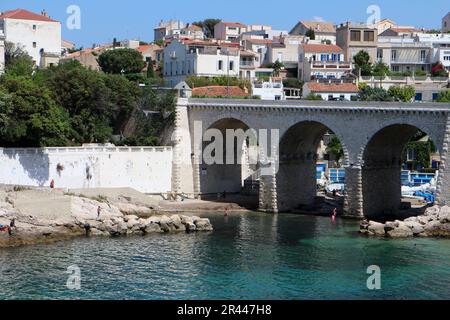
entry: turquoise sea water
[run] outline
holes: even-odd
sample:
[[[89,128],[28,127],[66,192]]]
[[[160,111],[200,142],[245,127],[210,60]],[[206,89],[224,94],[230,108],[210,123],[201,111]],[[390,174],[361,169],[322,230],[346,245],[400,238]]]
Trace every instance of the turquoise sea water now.
[[[0,249],[0,299],[207,299],[450,299],[450,240],[418,239],[399,240],[371,239],[357,234],[358,222],[340,220],[334,224],[327,218],[286,215],[273,216],[253,213],[233,215],[229,217],[210,216],[216,230],[211,233],[158,235],[115,239],[83,238],[54,244],[5,249]],[[378,265],[381,269],[382,290],[373,291],[367,290],[366,281],[369,276],[366,272],[369,265]],[[65,286],[68,278],[67,268],[75,264],[81,269],[81,291],[70,290]]]

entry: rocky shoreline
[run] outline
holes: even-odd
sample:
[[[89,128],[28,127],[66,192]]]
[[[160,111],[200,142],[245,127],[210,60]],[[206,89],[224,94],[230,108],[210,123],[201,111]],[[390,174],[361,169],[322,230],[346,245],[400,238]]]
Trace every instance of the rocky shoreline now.
[[[397,220],[392,222],[382,223],[364,220],[360,226],[360,233],[370,236],[379,237],[398,238],[423,237],[450,238],[450,207],[446,206],[435,206],[427,209],[423,216],[412,217],[402,221]]]
[[[11,237],[7,232],[0,233],[0,247],[9,247],[58,241],[83,236],[93,236],[110,237],[181,232],[205,232],[214,231],[209,219],[192,216],[175,214],[171,215],[160,214],[154,208],[127,202],[112,202],[106,199],[98,200],[73,195],[61,194],[55,191],[41,190],[18,191],[12,190],[0,190],[0,225],[8,226],[13,218],[15,221],[15,228],[13,228]],[[49,210],[45,206],[41,210],[37,208],[23,209],[28,207],[21,202],[21,198],[49,198],[45,203],[53,201],[60,206]]]

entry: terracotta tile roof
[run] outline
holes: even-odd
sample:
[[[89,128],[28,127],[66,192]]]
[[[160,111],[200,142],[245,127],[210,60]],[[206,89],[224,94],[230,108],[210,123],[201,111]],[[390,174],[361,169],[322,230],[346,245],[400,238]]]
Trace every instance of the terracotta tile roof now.
[[[227,96],[238,97],[245,97],[249,95],[244,91],[244,90],[239,87],[235,86],[225,87],[227,86],[208,86],[206,87],[202,87],[194,88],[192,94],[195,96],[199,96],[214,97],[223,96],[223,97]]]
[[[391,30],[395,31],[393,32],[402,33],[411,33],[416,31],[416,29],[415,28],[411,28],[407,27],[408,28],[397,27],[399,28],[391,28]]]
[[[334,84],[328,84],[309,82],[310,83],[306,83],[306,85],[310,91],[315,92],[328,93],[326,92],[345,93],[357,93],[359,92],[358,87],[354,84],[350,83]]]
[[[313,29],[316,32],[334,33],[337,31],[336,30],[335,26],[331,23],[327,22],[307,21],[301,21],[299,22],[305,26],[305,27],[309,29]]]
[[[249,38],[251,39],[246,39],[244,40],[250,43],[257,44],[272,44],[273,42],[273,40],[261,39],[253,39]]]
[[[232,27],[247,27],[243,24],[238,22],[222,22],[225,26]]]
[[[17,10],[13,10],[4,12],[0,15],[0,19],[12,19],[25,20],[40,21],[51,22],[55,22],[59,23],[59,22],[48,17],[43,15],[34,13],[30,11],[22,9],[15,9]]]
[[[139,46],[136,50],[142,53],[143,53],[148,50],[154,48],[152,49],[157,50],[161,48],[159,46],[154,44],[149,44],[151,45],[143,45]]]
[[[258,54],[254,52],[249,50],[240,50],[240,55],[243,56],[253,56],[253,57],[257,55]]]
[[[343,51],[340,47],[336,45],[318,44],[304,44],[300,46],[303,48],[304,52],[314,53],[315,52],[322,53],[320,52],[333,53],[343,53]]]

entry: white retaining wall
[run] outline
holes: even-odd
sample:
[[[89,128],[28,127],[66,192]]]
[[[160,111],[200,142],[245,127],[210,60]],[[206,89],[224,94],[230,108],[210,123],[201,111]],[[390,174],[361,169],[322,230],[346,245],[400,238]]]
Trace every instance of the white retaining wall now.
[[[31,186],[39,187],[50,186],[50,182],[54,179],[56,188],[68,188],[72,189],[89,188],[117,188],[130,187],[145,193],[163,193],[171,191],[172,167],[172,147],[166,147],[119,147],[82,147],[80,148],[56,148],[34,149],[0,149],[0,184]]]

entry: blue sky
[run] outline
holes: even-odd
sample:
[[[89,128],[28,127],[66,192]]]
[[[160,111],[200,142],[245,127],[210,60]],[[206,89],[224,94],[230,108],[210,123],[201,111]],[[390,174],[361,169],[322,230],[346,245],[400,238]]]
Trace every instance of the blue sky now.
[[[381,17],[392,19],[401,25],[412,25],[417,27],[440,28],[441,20],[444,15],[450,11],[450,0],[432,0],[422,1],[400,0],[323,0],[319,1],[291,0],[225,0],[128,0],[124,1],[98,0],[1,0],[0,11],[22,8],[38,12],[45,8],[52,17],[62,22],[63,30],[63,37],[74,42],[79,46],[89,47],[94,43],[100,43],[111,42],[114,37],[118,39],[133,38],[138,38],[145,41],[153,41],[153,29],[161,19],[180,19],[187,23],[208,18],[218,18],[230,21],[237,21],[249,24],[268,24],[277,29],[290,30],[298,20],[304,20],[323,19],[337,24],[345,21],[364,22],[368,19],[367,9],[369,5],[376,4],[381,8]],[[68,30],[66,26],[68,16],[66,12],[68,5],[78,5],[81,10],[81,30]]]

